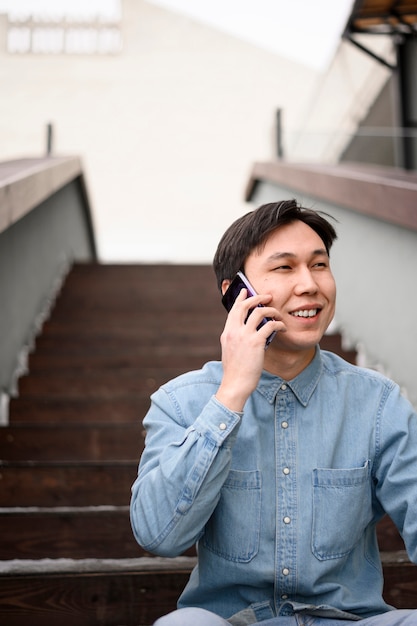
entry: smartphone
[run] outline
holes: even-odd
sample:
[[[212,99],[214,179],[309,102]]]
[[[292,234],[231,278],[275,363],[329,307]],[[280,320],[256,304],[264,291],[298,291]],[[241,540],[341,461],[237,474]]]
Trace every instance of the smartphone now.
[[[257,293],[243,273],[239,271],[222,297],[222,302],[228,312],[230,311],[237,297],[244,287],[247,291],[247,297],[257,295]],[[275,331],[267,338],[265,348],[267,348],[276,335],[276,331]],[[258,326],[257,331],[266,323],[272,319],[272,318],[265,317]],[[248,312],[248,317],[252,313],[253,309]],[[258,307],[263,307],[263,305],[259,303]]]

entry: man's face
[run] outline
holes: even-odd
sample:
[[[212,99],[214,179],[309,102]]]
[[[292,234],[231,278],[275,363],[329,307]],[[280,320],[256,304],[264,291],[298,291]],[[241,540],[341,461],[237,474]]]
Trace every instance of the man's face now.
[[[304,223],[298,220],[281,227],[271,233],[267,239],[264,247],[260,250],[253,250],[247,258],[244,267],[245,274],[258,293],[268,293],[272,295],[271,305],[278,310],[287,329],[286,333],[279,332],[268,349],[268,356],[272,357],[275,351],[305,351],[314,355],[314,350],[334,316],[335,307],[336,287],[329,263],[329,258],[322,240],[313,229]]]

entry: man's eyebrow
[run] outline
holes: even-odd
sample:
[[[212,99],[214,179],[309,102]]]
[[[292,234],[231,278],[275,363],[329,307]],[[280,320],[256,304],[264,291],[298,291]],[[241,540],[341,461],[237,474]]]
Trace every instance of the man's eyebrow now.
[[[279,260],[285,258],[295,258],[298,256],[294,253],[290,252],[275,252],[267,258],[267,261],[274,261]],[[311,257],[321,256],[322,255],[328,256],[327,250],[325,248],[321,248],[319,249],[313,250],[311,254]]]
[[[279,260],[283,258],[296,258],[296,254],[289,252],[275,252],[267,258],[268,261]]]

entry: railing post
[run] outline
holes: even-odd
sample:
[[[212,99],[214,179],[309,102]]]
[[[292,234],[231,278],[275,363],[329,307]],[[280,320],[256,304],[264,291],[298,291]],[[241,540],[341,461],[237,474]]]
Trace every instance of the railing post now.
[[[47,156],[51,156],[53,148],[53,126],[50,122],[47,125]]]
[[[280,159],[284,158],[283,157],[282,134],[282,109],[277,109],[276,114],[276,147],[277,157]]]

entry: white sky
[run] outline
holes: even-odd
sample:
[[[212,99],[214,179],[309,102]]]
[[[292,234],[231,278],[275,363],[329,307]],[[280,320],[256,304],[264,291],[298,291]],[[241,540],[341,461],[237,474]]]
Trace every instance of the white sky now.
[[[264,48],[286,58],[302,63],[318,70],[324,70],[334,54],[350,13],[354,0],[147,0],[152,4],[171,9],[213,26],[225,32]]]
[[[152,4],[178,12],[289,59],[299,62],[318,70],[324,70],[334,54],[353,4],[354,0],[146,0]],[[51,14],[64,13],[78,15],[100,13],[117,19],[120,9],[123,4],[122,0],[0,0],[0,12],[47,12]]]

